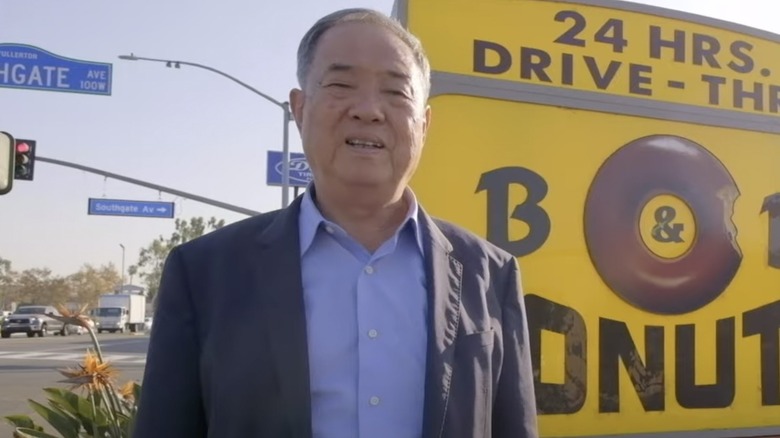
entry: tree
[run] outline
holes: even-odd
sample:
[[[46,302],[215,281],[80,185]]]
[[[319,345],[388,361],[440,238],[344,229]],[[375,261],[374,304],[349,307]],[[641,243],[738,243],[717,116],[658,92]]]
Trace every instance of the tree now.
[[[28,269],[21,272],[12,271],[10,260],[0,258],[0,305],[3,310],[10,310],[12,303],[21,304],[43,304],[48,305],[67,302],[73,296],[73,290],[65,278],[53,275],[49,268],[38,268]]]
[[[13,292],[15,285],[15,280],[16,274],[12,269],[11,261],[0,257],[0,310],[7,310],[9,304],[9,299]]]
[[[130,285],[131,283],[132,285],[134,276],[138,274],[138,269],[139,269],[137,265],[132,265],[128,267],[128,274],[130,278]]]
[[[53,276],[51,270],[47,268],[31,268],[23,271],[17,275],[14,289],[8,298],[20,304],[32,304],[51,305],[57,303],[67,303],[71,298],[74,293],[65,277]]]
[[[11,271],[12,273],[11,265],[11,261],[0,257],[0,284],[5,284],[5,282],[10,281]]]
[[[212,231],[219,229],[225,225],[225,221],[212,217],[207,221],[202,217],[194,217],[189,220],[175,219],[175,230],[169,238],[160,236],[144,248],[140,250],[138,263],[127,270],[130,275],[139,274],[146,286],[149,299],[153,301],[158,289],[165,261],[172,248]]]
[[[115,290],[117,286],[121,281],[120,276],[113,262],[96,268],[89,264],[84,264],[79,271],[67,277],[69,283],[71,288],[74,292],[74,296],[70,301],[76,303],[79,307],[86,304],[92,306],[97,305],[98,297],[102,294],[109,293]]]

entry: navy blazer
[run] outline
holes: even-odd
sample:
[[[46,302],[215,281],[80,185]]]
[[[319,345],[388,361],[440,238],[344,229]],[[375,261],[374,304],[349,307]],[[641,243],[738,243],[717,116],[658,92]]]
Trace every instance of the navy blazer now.
[[[299,197],[287,208],[242,220],[176,247],[169,255],[162,274],[133,438],[233,438],[266,437],[312,438],[306,325],[300,269],[300,249],[298,231]],[[536,438],[538,434],[528,330],[517,262],[511,255],[466,230],[428,215],[421,208],[419,213],[425,251],[429,307],[429,334],[422,438]]]

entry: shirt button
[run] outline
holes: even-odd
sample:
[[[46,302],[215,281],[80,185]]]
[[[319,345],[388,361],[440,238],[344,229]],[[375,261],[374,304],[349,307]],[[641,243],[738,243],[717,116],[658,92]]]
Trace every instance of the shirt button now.
[[[376,406],[379,405],[380,401],[379,397],[375,396],[372,396],[369,401],[369,402],[372,406]]]
[[[378,335],[378,331],[374,329],[370,329],[368,333],[369,338],[373,339],[377,337]]]
[[[372,266],[368,266],[364,269],[366,273],[370,275],[371,274],[374,272],[374,268]]]
[[[325,229],[329,234],[333,234],[334,232],[334,230],[332,226],[329,225],[325,227]]]

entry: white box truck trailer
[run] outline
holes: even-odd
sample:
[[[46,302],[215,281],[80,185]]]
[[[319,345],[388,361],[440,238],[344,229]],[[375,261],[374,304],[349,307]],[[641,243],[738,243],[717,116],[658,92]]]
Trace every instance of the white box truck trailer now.
[[[107,331],[112,333],[119,332],[123,333],[127,330],[134,332],[139,332],[143,331],[146,311],[146,296],[139,294],[119,294],[112,293],[100,295],[98,306],[92,310],[92,314],[98,334]]]

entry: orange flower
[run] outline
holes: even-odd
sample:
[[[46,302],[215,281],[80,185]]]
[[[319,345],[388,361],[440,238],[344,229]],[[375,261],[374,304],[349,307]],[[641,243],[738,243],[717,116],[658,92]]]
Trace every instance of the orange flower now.
[[[59,304],[55,306],[62,316],[60,316],[49,314],[49,316],[67,324],[78,326],[88,329],[90,328],[90,320],[88,316],[84,314],[88,306],[86,303],[79,311],[72,312],[63,305]]]
[[[69,383],[73,385],[72,389],[79,388],[93,390],[111,387],[115,378],[120,373],[109,363],[100,361],[97,356],[88,350],[84,358],[84,362],[76,368],[70,368],[58,371],[68,379],[61,381],[64,383]]]
[[[131,380],[127,382],[119,388],[119,392],[123,397],[124,399],[129,400],[133,400],[134,396],[134,392],[135,382]]]

